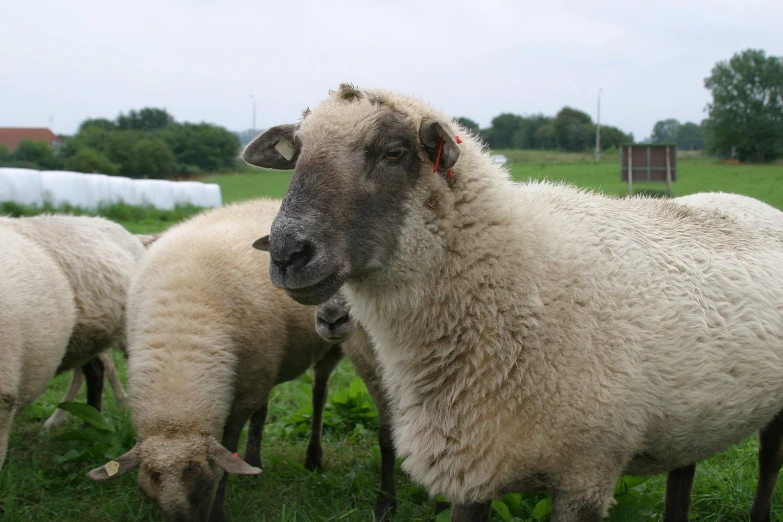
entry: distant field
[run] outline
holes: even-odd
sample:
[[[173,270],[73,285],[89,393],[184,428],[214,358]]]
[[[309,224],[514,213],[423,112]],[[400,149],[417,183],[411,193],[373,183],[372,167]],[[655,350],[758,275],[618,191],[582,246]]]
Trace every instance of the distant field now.
[[[234,521],[279,521],[292,522],[329,521],[370,522],[380,463],[373,427],[351,421],[325,428],[323,471],[312,474],[302,468],[307,442],[298,432],[306,413],[295,413],[308,405],[310,375],[277,387],[273,393],[263,447],[266,468],[260,477],[232,477],[227,506]],[[57,458],[71,449],[81,448],[81,443],[56,440],[56,436],[80,425],[75,421],[51,434],[40,436],[38,430],[65,390],[71,375],[57,377],[40,400],[23,412],[13,427],[6,464],[0,475],[0,522],[55,521],[155,521],[161,519],[139,492],[134,472],[112,483],[94,484],[86,479],[83,473],[105,460],[59,464]],[[757,446],[754,437],[698,466],[691,520],[707,522],[737,522],[746,520],[755,487]],[[718,190],[753,195],[783,210],[783,166],[723,166],[707,158],[680,160],[680,180],[674,184],[675,196],[706,190]],[[562,180],[613,194],[625,194],[628,188],[619,181],[619,159],[605,155],[600,165],[591,161],[593,156],[531,151],[503,151],[510,158],[510,171],[516,179],[543,179]],[[282,197],[292,174],[260,170],[252,173],[219,176],[203,179],[221,185],[224,203],[264,196]],[[110,216],[136,232],[158,232],[193,213],[187,209],[170,213],[119,208]],[[399,521],[430,520],[433,505],[423,490],[398,474]],[[660,520],[665,479],[661,475],[638,487],[641,494],[652,502],[650,517],[627,520]],[[347,387],[355,375],[350,363],[343,362],[333,378],[330,397]],[[128,422],[128,416],[118,411],[108,392],[105,397],[107,417],[117,425]],[[783,519],[783,488],[777,488],[772,520]],[[662,190],[662,185],[636,186],[641,189]],[[120,357],[115,358],[124,377],[124,363]],[[496,513],[492,522],[509,521]]]
[[[678,181],[673,184],[674,196],[680,196],[702,191],[734,192],[758,198],[783,210],[783,165],[724,165],[711,158],[696,157],[678,160]],[[516,180],[540,179],[561,180],[583,187],[599,190],[608,194],[627,194],[627,184],[620,181],[619,156],[603,154],[601,163],[595,164],[592,154],[580,154],[543,151],[498,151],[509,158],[508,169]],[[248,173],[210,177],[202,180],[220,184],[225,203],[255,197],[282,197],[290,181],[291,173],[258,169],[256,173]],[[638,184],[634,185],[635,190],[665,190],[665,184]]]

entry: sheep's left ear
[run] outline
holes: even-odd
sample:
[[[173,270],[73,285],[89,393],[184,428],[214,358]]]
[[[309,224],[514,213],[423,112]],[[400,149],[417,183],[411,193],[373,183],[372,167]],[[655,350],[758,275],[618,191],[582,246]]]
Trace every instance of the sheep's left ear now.
[[[265,251],[269,252],[269,235],[260,238],[256,240],[252,243],[252,247],[258,250]]]
[[[271,128],[254,139],[244,150],[241,157],[248,164],[264,168],[280,170],[294,169],[300,150],[294,136],[297,126],[289,123],[289,125],[282,125]]]
[[[449,131],[447,126],[435,120],[426,120],[422,122],[419,134],[420,140],[431,161],[435,164],[441,139],[443,143],[440,159],[438,163],[438,170],[445,172],[452,168],[459,158],[460,150],[453,134]]]
[[[210,455],[214,462],[225,471],[229,473],[241,475],[254,475],[262,472],[261,468],[253,467],[248,464],[238,456],[230,452],[215,439],[211,439]]]

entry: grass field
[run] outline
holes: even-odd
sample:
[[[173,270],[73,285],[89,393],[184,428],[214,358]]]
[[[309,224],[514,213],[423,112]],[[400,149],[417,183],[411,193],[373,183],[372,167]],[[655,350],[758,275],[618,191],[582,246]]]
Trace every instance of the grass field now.
[[[258,477],[232,477],[227,504],[229,514],[234,521],[371,521],[379,474],[379,455],[372,423],[358,417],[324,428],[324,470],[313,474],[302,468],[307,440],[300,434],[309,400],[309,374],[297,380],[277,387],[273,395],[263,449],[266,470]],[[105,462],[101,459],[60,463],[60,456],[83,447],[84,443],[56,440],[62,434],[79,427],[77,420],[44,436],[37,433],[45,418],[53,411],[69,381],[70,375],[57,376],[44,395],[21,414],[13,426],[6,463],[0,475],[0,522],[55,521],[148,521],[161,520],[150,504],[142,497],[135,483],[135,472],[111,483],[94,484],[83,475],[88,470]],[[752,438],[698,466],[691,519],[709,522],[746,520],[755,487],[757,443]],[[783,166],[721,165],[710,159],[696,158],[679,162],[679,179],[674,185],[675,196],[708,190],[744,193],[783,209]],[[510,170],[515,179],[560,179],[613,194],[624,194],[628,189],[619,180],[619,165],[615,155],[595,165],[589,156],[504,150],[510,161]],[[261,196],[282,197],[291,174],[260,171],[250,174],[230,175],[204,179],[221,185],[224,203]],[[398,474],[398,521],[431,520],[432,504],[424,491]],[[191,214],[192,210],[164,213],[118,209],[110,216],[135,232],[156,232]],[[650,515],[627,520],[659,520],[662,508],[664,477],[655,477],[636,488],[642,498],[651,501]],[[104,398],[106,417],[116,426],[115,443],[129,448],[132,441],[128,414],[117,410],[109,393]],[[330,397],[348,388],[354,376],[350,363],[343,361],[332,381]],[[778,489],[773,508],[773,520],[783,520],[783,487]],[[507,516],[496,513],[493,522],[511,519]],[[660,191],[660,184],[636,188]],[[124,371],[123,360],[115,356],[119,368]]]

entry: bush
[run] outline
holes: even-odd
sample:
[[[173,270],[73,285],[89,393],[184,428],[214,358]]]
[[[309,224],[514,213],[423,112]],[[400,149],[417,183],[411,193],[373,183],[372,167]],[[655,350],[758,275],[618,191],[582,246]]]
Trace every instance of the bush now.
[[[75,154],[69,157],[64,161],[63,166],[65,170],[87,173],[99,173],[111,175],[119,173],[120,166],[112,162],[101,153],[89,147],[84,147],[77,150]]]

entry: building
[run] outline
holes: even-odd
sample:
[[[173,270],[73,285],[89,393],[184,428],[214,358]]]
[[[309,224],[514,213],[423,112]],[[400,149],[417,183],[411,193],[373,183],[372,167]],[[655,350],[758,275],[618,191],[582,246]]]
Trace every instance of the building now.
[[[48,143],[48,147],[58,147],[61,143],[61,139],[48,128],[0,128],[0,147],[5,147],[10,152],[14,152],[22,140],[28,140]]]

